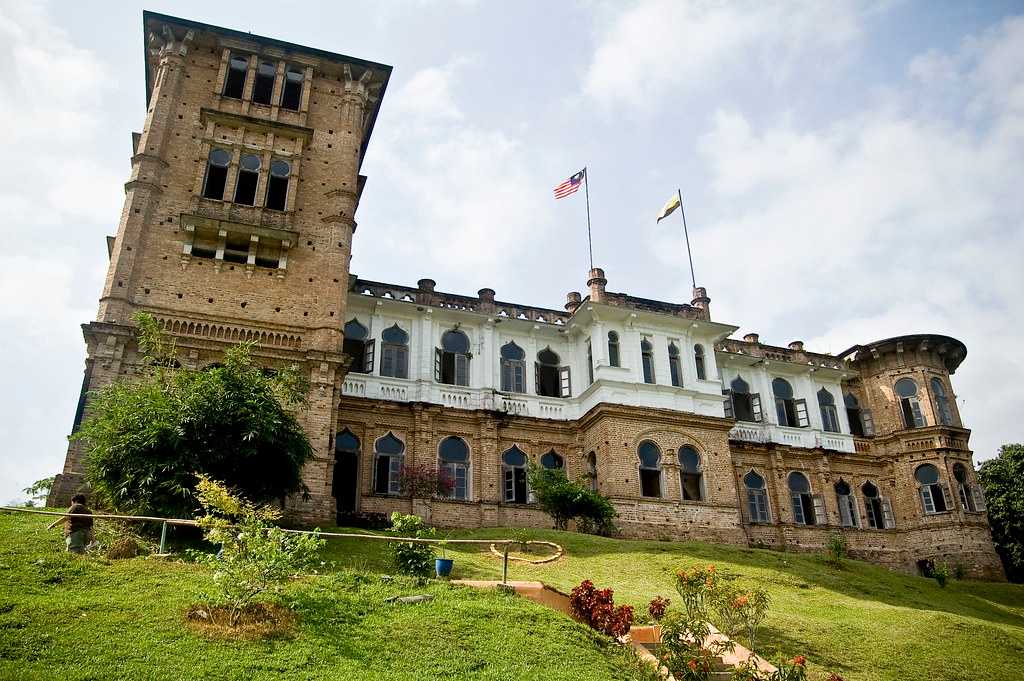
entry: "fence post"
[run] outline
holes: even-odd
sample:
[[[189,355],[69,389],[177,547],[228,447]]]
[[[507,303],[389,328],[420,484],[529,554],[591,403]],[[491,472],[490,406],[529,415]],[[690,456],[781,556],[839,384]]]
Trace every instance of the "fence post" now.
[[[160,539],[159,554],[166,554],[167,525],[166,521],[162,523],[161,537]]]
[[[502,581],[503,585],[507,585],[508,579],[508,573],[509,551],[510,545],[507,541],[504,545],[503,564],[503,577]]]

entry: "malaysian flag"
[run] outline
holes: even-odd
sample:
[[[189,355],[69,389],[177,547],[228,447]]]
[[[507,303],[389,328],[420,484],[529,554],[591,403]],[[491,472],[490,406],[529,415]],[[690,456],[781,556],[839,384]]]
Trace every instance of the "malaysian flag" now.
[[[580,187],[584,180],[585,174],[585,169],[578,172],[557,186],[554,190],[554,199],[560,199],[575,193]]]

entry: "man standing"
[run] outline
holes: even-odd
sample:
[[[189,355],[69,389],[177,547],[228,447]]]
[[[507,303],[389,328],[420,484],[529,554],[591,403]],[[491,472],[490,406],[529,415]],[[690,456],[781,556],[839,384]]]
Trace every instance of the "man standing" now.
[[[68,510],[66,516],[59,518],[49,525],[48,530],[54,527],[63,520],[64,522],[64,532],[67,551],[83,555],[90,540],[94,521],[91,517],[81,517],[85,515],[92,515],[91,510],[86,505],[86,496],[80,493],[72,496],[72,504]]]

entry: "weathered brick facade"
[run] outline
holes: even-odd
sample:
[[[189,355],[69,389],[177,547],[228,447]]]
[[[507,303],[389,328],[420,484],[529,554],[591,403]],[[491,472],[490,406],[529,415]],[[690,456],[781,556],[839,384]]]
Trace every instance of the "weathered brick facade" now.
[[[388,66],[147,12],[147,111],[142,133],[134,138],[132,170],[96,321],[83,325],[88,354],[82,395],[135,372],[139,362],[131,318],[138,310],[152,313],[175,340],[182,366],[198,368],[218,361],[227,345],[247,338],[258,341],[258,358],[269,366],[300,365],[311,379],[308,404],[299,415],[317,455],[303,473],[312,498],[289,500],[292,518],[311,523],[333,522],[338,512],[417,512],[440,527],[550,526],[551,520],[518,491],[502,455],[514,447],[538,464],[550,451],[570,476],[590,479],[618,508],[617,524],[625,536],[693,539],[795,550],[820,550],[831,532],[842,530],[856,555],[905,571],[924,558],[958,563],[977,577],[1002,578],[950,379],[967,351],[960,342],[941,336],[909,336],[854,347],[839,357],[759,343],[756,334],[730,340],[737,327],[712,320],[708,292],[698,287],[690,304],[653,301],[610,291],[601,268],[588,273],[588,296],[570,291],[563,311],[502,302],[486,287],[476,297],[441,293],[428,278],[411,287],[361,280],[348,272],[363,178],[358,172],[390,73]],[[392,485],[391,469],[379,466],[378,449],[388,436],[402,448],[401,464],[439,467],[443,440],[459,437],[468,454],[451,469],[466,473],[460,499],[409,499]],[[82,483],[82,447],[73,443],[49,503],[62,504]],[[653,452],[645,488],[641,483],[641,447]],[[763,498],[751,493],[745,479],[763,480]],[[83,396],[75,424],[89,408]]]

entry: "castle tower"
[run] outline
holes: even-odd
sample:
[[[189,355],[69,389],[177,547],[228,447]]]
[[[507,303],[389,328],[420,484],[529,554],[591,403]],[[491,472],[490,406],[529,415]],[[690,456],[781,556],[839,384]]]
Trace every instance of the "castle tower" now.
[[[176,341],[181,365],[198,368],[217,361],[226,346],[241,340],[257,340],[256,357],[267,366],[301,365],[312,382],[307,406],[299,416],[316,454],[303,475],[312,493],[310,501],[292,504],[296,517],[322,518],[334,515],[329,482],[338,399],[346,367],[342,346],[355,211],[366,179],[359,171],[390,74],[390,66],[145,11],[144,22],[147,110],[141,134],[133,135],[132,168],[116,236],[108,239],[110,262],[95,321],[82,326],[88,351],[81,397],[74,424],[76,430],[87,408],[85,394],[134,371],[140,358],[134,341],[133,314],[150,312]],[[82,446],[73,442],[48,503],[61,505],[82,483]]]
[[[884,460],[886,479],[879,481],[881,495],[891,499],[892,522],[904,537],[903,548],[908,555],[961,564],[974,576],[1003,578],[1002,568],[995,553],[986,517],[984,498],[976,479],[969,442],[970,430],[963,427],[950,378],[967,354],[966,346],[958,340],[942,335],[914,335],[892,338],[852,348],[843,353],[860,376],[846,383],[845,403],[849,422],[857,436],[874,436],[862,442],[874,457]]]

